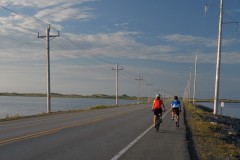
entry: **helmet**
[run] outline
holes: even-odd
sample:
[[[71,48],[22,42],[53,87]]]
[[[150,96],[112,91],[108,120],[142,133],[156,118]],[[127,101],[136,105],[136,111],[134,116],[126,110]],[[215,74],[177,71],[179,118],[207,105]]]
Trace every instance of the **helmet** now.
[[[162,95],[158,94],[157,93],[156,98],[160,98],[161,96]]]

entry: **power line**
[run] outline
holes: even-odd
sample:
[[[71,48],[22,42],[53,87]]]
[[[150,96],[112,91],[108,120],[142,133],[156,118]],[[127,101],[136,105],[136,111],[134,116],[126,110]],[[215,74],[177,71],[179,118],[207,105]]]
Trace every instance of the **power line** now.
[[[0,21],[2,21],[11,25],[17,26],[17,27],[22,28],[25,30],[28,30],[26,31],[37,33],[37,31],[24,27],[20,25],[10,23],[10,22],[4,19],[0,18]],[[13,26],[9,26],[11,27]]]
[[[23,17],[28,20],[38,24],[44,27],[46,27],[46,25],[50,25],[46,23],[41,20],[34,17],[30,17],[18,12],[8,8],[1,5],[0,7],[6,10],[15,14]],[[108,64],[115,64],[105,58],[100,57],[96,54],[91,54],[89,55],[89,52],[83,49],[82,50],[81,48],[79,53],[87,55],[94,58],[100,62],[104,62]],[[62,33],[62,37],[69,41],[72,44],[76,47],[79,48],[79,44],[74,41],[67,35]],[[15,26],[20,27],[31,32],[37,32],[33,30],[22,26],[20,25],[14,24]],[[127,75],[128,74],[132,76],[136,76],[135,73],[131,73],[130,71],[127,71]],[[64,49],[69,51],[69,50],[62,46],[58,45],[59,46]],[[59,31],[56,28],[52,27],[51,28],[53,29],[57,31]],[[45,37],[41,36],[37,37],[40,38],[46,38],[46,35]],[[10,37],[5,37],[8,38]],[[16,41],[18,41],[17,39]]]
[[[0,6],[0,7],[8,11],[20,16],[25,18],[42,26],[45,28],[48,24],[39,19],[32,17],[30,17],[16,11],[10,9],[1,5]]]

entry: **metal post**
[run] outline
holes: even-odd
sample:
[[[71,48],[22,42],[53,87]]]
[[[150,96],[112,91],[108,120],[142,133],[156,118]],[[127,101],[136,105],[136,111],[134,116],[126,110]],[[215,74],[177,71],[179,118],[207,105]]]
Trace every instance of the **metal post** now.
[[[220,0],[220,11],[219,24],[218,41],[217,59],[216,66],[216,72],[215,87],[214,104],[214,109],[213,113],[214,115],[218,114],[218,109],[219,93],[219,87],[220,71],[221,56],[221,52],[222,36],[222,27],[223,11],[223,0]]]

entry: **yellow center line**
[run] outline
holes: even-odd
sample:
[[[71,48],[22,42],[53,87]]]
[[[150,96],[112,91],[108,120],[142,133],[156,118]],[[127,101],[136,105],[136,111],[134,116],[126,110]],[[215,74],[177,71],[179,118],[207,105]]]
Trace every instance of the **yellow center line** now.
[[[75,127],[78,126],[82,126],[95,123],[104,120],[109,119],[126,114],[139,110],[146,109],[146,107],[142,108],[138,108],[130,111],[118,113],[108,115],[104,115],[100,117],[93,119],[81,122],[76,123],[69,125],[48,130],[35,133],[21,136],[13,138],[2,140],[0,141],[0,145],[4,145],[12,143],[29,139],[36,138],[42,136],[51,134],[62,131],[62,130]]]

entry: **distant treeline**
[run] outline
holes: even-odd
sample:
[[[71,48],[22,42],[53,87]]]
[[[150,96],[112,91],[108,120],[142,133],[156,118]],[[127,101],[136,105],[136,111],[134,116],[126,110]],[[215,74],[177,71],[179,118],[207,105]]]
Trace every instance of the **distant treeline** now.
[[[98,94],[88,95],[69,94],[63,94],[55,93],[51,93],[51,97],[68,98],[99,98],[114,99],[116,98],[115,95]],[[0,96],[15,96],[32,97],[46,97],[46,94],[40,93],[9,93],[5,92],[7,93],[0,93]],[[138,97],[133,96],[129,96],[125,94],[118,96],[119,99],[123,99],[134,100]],[[141,97],[141,99],[146,99],[146,97]]]

